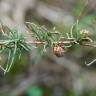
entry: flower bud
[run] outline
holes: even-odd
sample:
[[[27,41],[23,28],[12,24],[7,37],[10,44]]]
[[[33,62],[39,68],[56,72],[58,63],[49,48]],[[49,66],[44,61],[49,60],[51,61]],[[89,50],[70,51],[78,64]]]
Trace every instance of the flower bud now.
[[[85,35],[83,36],[88,37],[92,36],[92,34],[89,30],[83,29],[80,31],[80,34]]]
[[[65,49],[58,45],[59,46],[54,46],[53,49],[54,54],[58,57],[62,57],[66,51]]]

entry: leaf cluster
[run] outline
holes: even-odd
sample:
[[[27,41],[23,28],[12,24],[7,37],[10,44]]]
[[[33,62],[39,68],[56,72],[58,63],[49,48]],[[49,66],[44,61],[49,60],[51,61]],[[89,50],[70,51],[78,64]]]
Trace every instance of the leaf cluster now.
[[[2,25],[1,24],[2,29],[1,27],[2,37],[0,40],[0,54],[6,53],[5,54],[7,55],[8,54],[7,60],[7,64],[6,64],[5,68],[1,67],[3,69],[4,73],[5,75],[5,73],[10,71],[11,68],[14,63],[14,61],[16,57],[17,54],[19,59],[20,59],[22,52],[22,51],[26,50],[24,51],[29,51],[31,47],[30,48],[30,44],[29,46],[25,41],[25,37],[21,34],[19,33],[17,29],[13,28],[15,29],[11,29],[6,26]]]

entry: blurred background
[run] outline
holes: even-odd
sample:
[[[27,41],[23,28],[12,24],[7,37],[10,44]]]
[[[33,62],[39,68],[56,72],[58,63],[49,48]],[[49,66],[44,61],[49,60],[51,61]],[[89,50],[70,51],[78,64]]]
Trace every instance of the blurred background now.
[[[4,75],[1,69],[0,70],[0,96],[95,96],[96,94],[96,65],[95,61],[90,67],[86,66],[85,62],[89,62],[96,58],[96,49],[94,48],[87,47],[81,46],[78,45],[69,51],[62,57],[57,57],[51,52],[49,52],[41,57],[39,51],[35,51],[35,50],[29,53],[25,52],[23,54],[21,60],[15,62],[14,66],[12,66],[11,71],[4,76]],[[70,30],[71,26],[75,23],[77,19],[81,22],[79,27],[84,28],[89,30],[93,34],[92,38],[96,39],[96,27],[95,29],[96,23],[96,0],[0,0],[0,20],[3,24],[8,26],[12,28],[13,27],[18,28],[22,34],[26,34],[26,27],[24,23],[27,22],[33,22],[40,25],[45,25],[47,29],[51,29],[55,26],[58,31],[62,32],[66,32]],[[0,62],[1,65],[3,63],[1,62]]]

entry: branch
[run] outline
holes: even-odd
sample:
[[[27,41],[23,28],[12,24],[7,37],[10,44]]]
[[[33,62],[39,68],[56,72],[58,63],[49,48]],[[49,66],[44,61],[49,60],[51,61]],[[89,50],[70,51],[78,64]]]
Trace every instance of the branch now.
[[[15,57],[15,56],[18,52],[19,49],[21,53],[20,54],[22,53],[22,48],[24,52],[25,51],[29,51],[28,52],[32,51],[33,46],[37,46],[33,48],[39,48],[38,44],[39,45],[41,45],[43,49],[40,51],[43,51],[47,49],[50,46],[53,51],[53,53],[57,56],[63,56],[64,52],[66,52],[66,48],[67,49],[75,45],[79,45],[93,47],[94,47],[95,49],[96,45],[91,43],[93,43],[93,41],[90,36],[90,32],[89,31],[85,29],[81,29],[78,33],[80,35],[74,36],[73,31],[74,33],[74,28],[74,27],[78,27],[78,22],[77,22],[71,27],[70,32],[69,32],[64,35],[59,32],[55,29],[51,30],[47,30],[44,26],[39,26],[33,23],[27,22],[26,23],[26,27],[27,27],[29,31],[28,31],[31,36],[35,38],[35,40],[30,40],[28,41],[24,35],[18,33],[18,30],[14,29],[16,30],[11,29],[6,26],[5,26],[1,28],[2,30],[2,35],[7,39],[4,39],[0,40],[0,49],[3,53],[6,49],[7,47],[8,51],[10,58],[9,56],[8,59],[8,63],[7,67],[8,67],[6,71],[6,68],[5,68],[4,73],[9,72],[11,68],[10,69],[10,64],[13,65]],[[75,32],[77,31],[79,30],[75,30]],[[77,28],[75,28],[75,29],[79,29]]]

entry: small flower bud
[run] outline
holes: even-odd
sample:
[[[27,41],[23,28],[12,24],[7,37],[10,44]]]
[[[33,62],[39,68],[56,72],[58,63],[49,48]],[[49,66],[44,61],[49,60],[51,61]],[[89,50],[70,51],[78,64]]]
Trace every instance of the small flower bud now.
[[[80,31],[80,34],[84,35],[86,37],[90,37],[92,34],[89,30],[83,29]]]
[[[53,49],[54,54],[58,57],[62,57],[66,51],[65,49],[58,45],[59,46],[54,46]]]

